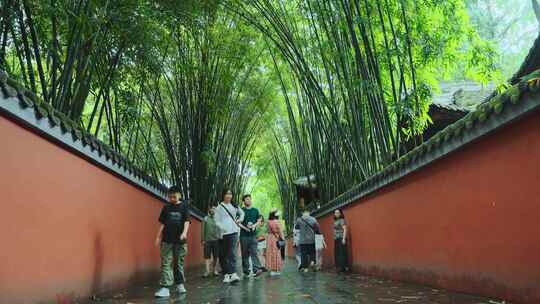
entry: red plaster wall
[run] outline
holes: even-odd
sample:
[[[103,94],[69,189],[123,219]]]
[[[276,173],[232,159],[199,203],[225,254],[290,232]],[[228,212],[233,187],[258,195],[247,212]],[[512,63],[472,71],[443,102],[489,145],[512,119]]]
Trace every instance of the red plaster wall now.
[[[355,270],[400,280],[418,282],[455,290],[509,299],[519,303],[540,303],[540,113],[536,113],[464,148],[439,161],[404,178],[351,205],[344,210],[351,230],[352,250],[352,261]],[[332,215],[327,215],[320,221],[327,239],[332,235]],[[333,263],[333,247],[326,251],[325,262]]]
[[[287,243],[286,252],[286,256],[290,258],[294,258],[296,256],[296,252],[294,247],[294,243],[292,239],[293,238],[289,239],[288,238],[286,245]]]
[[[99,290],[122,287],[132,280],[140,279],[148,275],[155,275],[159,267],[159,250],[152,245],[158,226],[157,220],[162,204],[154,197],[77,156],[0,116],[0,137],[2,144],[0,151],[0,238],[2,245],[0,252],[0,303],[34,303],[58,298],[85,297]],[[187,265],[194,266],[203,263],[200,242],[200,223],[194,219],[190,234]]]

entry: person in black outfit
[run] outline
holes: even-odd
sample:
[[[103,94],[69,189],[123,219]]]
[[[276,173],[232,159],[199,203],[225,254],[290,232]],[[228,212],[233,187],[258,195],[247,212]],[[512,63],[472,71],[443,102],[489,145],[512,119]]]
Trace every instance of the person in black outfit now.
[[[347,225],[343,211],[340,209],[334,210],[334,240],[335,264],[338,272],[348,272],[349,268],[347,238]]]
[[[161,277],[160,281],[161,289],[155,293],[155,297],[170,297],[170,292],[169,287],[176,283],[176,289],[178,293],[185,293],[186,290],[183,284],[185,280],[184,271],[184,260],[187,253],[187,246],[186,242],[190,221],[190,213],[187,203],[180,200],[181,195],[178,187],[174,186],[168,190],[169,203],[162,208],[159,218],[160,226],[155,242],[156,246],[160,246],[161,260]],[[173,258],[177,258],[177,274],[176,278],[173,271]]]

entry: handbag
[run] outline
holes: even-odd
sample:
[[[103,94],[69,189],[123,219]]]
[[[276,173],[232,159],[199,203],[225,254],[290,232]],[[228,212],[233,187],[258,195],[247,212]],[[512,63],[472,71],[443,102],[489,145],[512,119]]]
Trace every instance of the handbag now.
[[[282,239],[280,235],[272,231],[271,232],[277,239],[276,244],[277,248],[281,250],[283,248],[287,245],[286,244],[285,240]]]

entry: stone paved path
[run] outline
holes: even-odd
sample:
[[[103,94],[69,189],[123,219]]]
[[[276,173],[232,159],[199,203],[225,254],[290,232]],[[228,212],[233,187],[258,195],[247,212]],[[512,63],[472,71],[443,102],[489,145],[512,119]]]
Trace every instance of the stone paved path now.
[[[429,287],[397,282],[354,274],[350,275],[341,275],[326,272],[312,273],[298,273],[291,260],[283,273],[280,277],[271,277],[265,274],[257,278],[246,279],[234,285],[224,285],[219,278],[202,279],[194,274],[188,275],[187,294],[179,296],[175,294],[169,299],[154,299],[153,294],[158,285],[138,286],[126,291],[119,291],[92,303],[97,304],[178,304],[182,303],[199,304],[215,304],[224,303],[245,304],[318,303],[339,304],[343,303],[382,304],[400,303],[413,304],[495,304],[504,302],[484,298],[450,292]]]

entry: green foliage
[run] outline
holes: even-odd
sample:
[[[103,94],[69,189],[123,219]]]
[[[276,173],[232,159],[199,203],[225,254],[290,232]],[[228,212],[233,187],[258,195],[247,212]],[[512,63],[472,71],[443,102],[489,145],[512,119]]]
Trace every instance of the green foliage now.
[[[270,92],[267,88],[259,66],[261,48],[255,47],[258,37],[257,33],[226,12],[211,10],[200,12],[195,20],[196,28],[190,24],[171,24],[169,30],[172,40],[170,44],[161,55],[162,68],[156,78],[146,78],[144,82],[146,87],[145,101],[159,129],[160,144],[167,156],[168,166],[164,176],[169,180],[181,186],[185,197],[192,200],[201,208],[206,209],[208,205],[217,203],[221,198],[221,190],[228,186],[239,197],[243,191],[250,166],[249,161],[254,149],[254,140],[260,132],[267,106],[266,102]]]
[[[421,134],[430,122],[428,114],[431,97],[441,78],[469,78],[484,82],[499,78],[496,41],[490,37],[515,35],[514,22],[506,34],[498,24],[489,32],[499,11],[482,14],[482,3],[495,2],[501,7],[506,7],[502,0],[369,0],[359,1],[337,0],[183,0],[114,0],[0,0],[0,66],[45,100],[47,104],[61,111],[127,157],[146,172],[166,183],[177,183],[183,188],[184,194],[202,208],[217,201],[222,187],[231,186],[236,193],[251,192],[265,216],[272,207],[282,207],[287,226],[295,216],[296,193],[292,180],[315,173],[323,201],[329,200],[393,162],[414,145],[421,143]]]
[[[496,75],[495,79],[499,81],[510,78],[513,73],[518,69],[538,33],[538,22],[535,17],[531,0],[464,0],[472,24],[476,32],[475,34],[483,40],[480,44],[490,44],[493,50],[485,52],[480,51],[478,56],[487,56],[494,66],[500,71],[501,75]],[[477,68],[484,68],[489,66],[478,65]]]
[[[427,115],[433,91],[441,77],[450,77],[457,71],[474,79],[486,81],[496,76],[496,69],[491,59],[494,53],[491,45],[478,37],[471,26],[463,1],[424,1],[395,0],[375,1],[255,0],[251,1],[228,1],[226,7],[241,16],[264,34],[273,53],[273,62],[286,106],[289,128],[276,134],[273,152],[275,173],[285,210],[294,212],[297,201],[292,181],[301,176],[315,175],[321,199],[327,201],[381,170],[413,146],[421,143],[421,134],[431,119]]]

